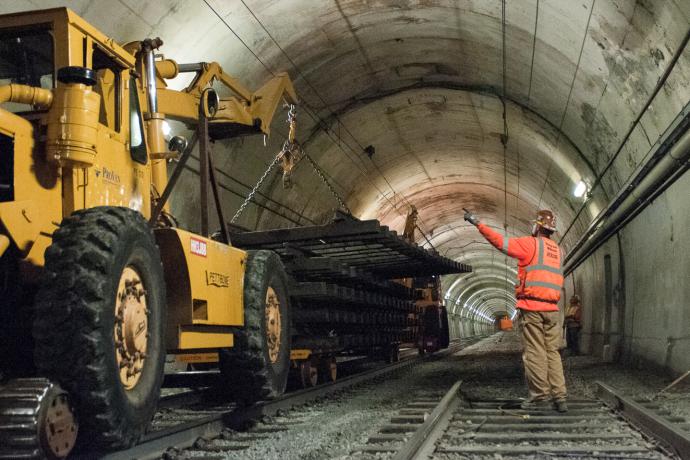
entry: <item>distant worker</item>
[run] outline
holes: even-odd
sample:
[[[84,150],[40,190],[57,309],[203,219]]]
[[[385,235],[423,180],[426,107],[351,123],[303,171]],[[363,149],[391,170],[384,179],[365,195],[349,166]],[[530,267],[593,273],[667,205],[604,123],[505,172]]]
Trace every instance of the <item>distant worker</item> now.
[[[579,355],[579,344],[581,328],[581,315],[582,313],[579,295],[573,295],[570,299],[570,305],[567,307],[565,317],[566,335],[567,345],[571,355]]]
[[[560,298],[563,281],[561,265],[561,251],[557,244],[550,239],[555,230],[555,217],[550,210],[538,210],[532,229],[532,236],[508,238],[480,223],[477,217],[465,209],[464,219],[477,227],[483,236],[494,246],[507,255],[518,260],[518,283],[516,287],[516,293],[518,313],[517,318],[518,328],[521,332],[523,345],[523,359],[530,397],[522,403],[521,407],[525,409],[546,408],[552,406],[559,412],[567,412],[566,395],[566,388],[559,348],[562,340],[562,331],[559,325],[558,302]]]

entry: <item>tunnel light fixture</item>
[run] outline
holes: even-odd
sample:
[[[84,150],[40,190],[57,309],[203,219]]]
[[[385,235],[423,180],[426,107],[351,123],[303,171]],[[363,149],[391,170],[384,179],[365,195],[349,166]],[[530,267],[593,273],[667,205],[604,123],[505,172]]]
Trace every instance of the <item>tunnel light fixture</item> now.
[[[573,191],[573,194],[576,198],[580,198],[584,196],[587,191],[587,185],[584,181],[580,180],[576,185]]]

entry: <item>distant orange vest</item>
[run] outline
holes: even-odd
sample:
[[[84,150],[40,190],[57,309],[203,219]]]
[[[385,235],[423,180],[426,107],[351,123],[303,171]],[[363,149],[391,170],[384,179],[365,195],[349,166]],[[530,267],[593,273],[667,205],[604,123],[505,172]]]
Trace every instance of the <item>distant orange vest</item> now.
[[[516,298],[521,299],[533,300],[555,304],[559,301],[563,284],[563,277],[561,265],[561,253],[557,244],[548,238],[536,237],[536,251],[529,264],[523,267],[519,267],[518,274],[519,283],[516,287]]]

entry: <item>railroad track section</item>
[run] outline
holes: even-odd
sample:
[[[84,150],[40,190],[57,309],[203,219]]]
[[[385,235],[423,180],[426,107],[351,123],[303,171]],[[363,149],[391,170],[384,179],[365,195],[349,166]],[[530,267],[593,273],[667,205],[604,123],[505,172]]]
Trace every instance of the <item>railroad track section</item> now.
[[[164,411],[170,411],[172,416],[162,417],[167,420],[174,419],[174,425],[168,427],[168,422],[153,423],[160,428],[151,432],[136,446],[130,449],[106,454],[98,454],[98,458],[109,460],[122,460],[159,458],[165,452],[169,450],[189,448],[206,451],[219,451],[224,449],[213,444],[215,440],[222,441],[228,429],[233,430],[243,429],[249,421],[269,418],[287,411],[293,407],[387,375],[411,366],[452,354],[484,338],[479,336],[452,342],[449,348],[429,356],[412,358],[340,379],[333,383],[320,385],[314,388],[292,392],[272,401],[263,402],[246,408],[241,408],[220,404],[216,406],[204,404],[192,396],[183,395],[181,400],[188,400],[192,404],[174,408],[174,395],[165,405]],[[241,442],[226,446],[224,450],[240,450],[255,438],[258,442],[262,433],[247,433]],[[277,432],[286,430],[281,424],[298,423],[292,419],[284,423],[279,416],[276,423],[265,429]],[[94,458],[94,453],[87,453],[78,458]]]
[[[668,410],[663,410],[657,402],[643,400],[637,401],[625,397],[611,387],[601,382],[597,382],[597,395],[608,407],[621,413],[626,420],[628,420],[648,436],[655,439],[673,452],[683,460],[690,460],[690,423],[684,418],[671,415]]]
[[[352,454],[370,454],[378,458],[388,453],[394,459],[419,457],[426,446],[447,420],[448,415],[454,411],[460,403],[459,392],[461,382],[457,381],[445,395],[424,393],[415,397],[391,419],[389,423],[380,427],[379,432],[369,437],[366,445],[355,450]]]
[[[658,459],[680,458],[690,460],[690,425],[684,418],[675,417],[655,403],[632,401],[605,384],[598,383],[597,399],[572,400],[568,402],[570,411],[562,415],[553,409],[521,410],[519,400],[498,399],[492,400],[470,400],[463,397],[458,382],[441,398],[427,397],[415,398],[375,434],[370,437],[366,445],[352,451],[355,458],[387,458],[395,460],[428,459],[458,459],[533,458]]]

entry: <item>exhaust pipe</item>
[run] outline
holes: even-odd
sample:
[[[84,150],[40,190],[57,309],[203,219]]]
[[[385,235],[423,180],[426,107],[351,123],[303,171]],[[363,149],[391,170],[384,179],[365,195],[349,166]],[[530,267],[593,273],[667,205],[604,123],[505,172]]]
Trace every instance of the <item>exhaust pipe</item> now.
[[[142,49],[144,53],[144,62],[147,80],[147,93],[150,113],[153,114],[158,113],[156,78],[156,70],[154,50],[159,48],[163,43],[161,38],[147,39],[142,42]]]

